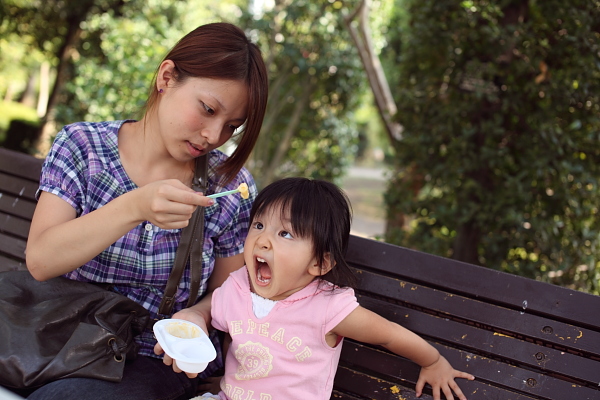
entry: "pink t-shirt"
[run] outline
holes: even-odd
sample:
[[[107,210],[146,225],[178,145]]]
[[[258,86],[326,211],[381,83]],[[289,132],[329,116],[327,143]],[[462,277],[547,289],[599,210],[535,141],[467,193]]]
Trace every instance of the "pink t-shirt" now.
[[[220,398],[230,400],[259,400],[330,399],[342,345],[342,340],[334,349],[326,343],[325,336],[358,306],[354,291],[349,288],[332,290],[319,289],[317,280],[284,300],[278,301],[268,315],[259,319],[254,315],[247,269],[245,267],[231,274],[219,289],[215,290],[212,299],[212,326],[230,334],[232,343],[226,356],[225,374],[221,383]]]

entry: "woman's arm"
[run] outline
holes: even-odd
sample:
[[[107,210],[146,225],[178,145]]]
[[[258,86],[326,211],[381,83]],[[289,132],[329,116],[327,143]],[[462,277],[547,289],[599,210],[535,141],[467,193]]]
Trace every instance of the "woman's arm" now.
[[[76,213],[70,204],[53,194],[42,192],[34,213],[28,238],[26,254],[27,266],[34,278],[43,281],[70,272],[92,259],[140,223],[147,220],[164,229],[174,229],[186,227],[193,212],[198,205],[208,206],[214,201],[200,195],[177,180],[154,182],[143,187],[124,194],[89,214],[76,218]]]
[[[475,379],[472,375],[455,370],[448,362],[436,349],[423,339],[411,331],[378,315],[364,308],[359,306],[334,328],[333,332],[339,336],[351,338],[358,341],[383,346],[394,353],[410,359],[422,367],[419,379],[416,386],[416,395],[420,396],[425,383],[429,383],[433,390],[434,400],[440,400],[440,390],[444,393],[447,399],[453,399],[452,391],[462,400],[467,400],[454,380],[456,378]]]

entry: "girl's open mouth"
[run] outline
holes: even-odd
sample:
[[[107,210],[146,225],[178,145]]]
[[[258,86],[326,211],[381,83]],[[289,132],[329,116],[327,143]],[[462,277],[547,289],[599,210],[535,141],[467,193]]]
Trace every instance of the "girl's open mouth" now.
[[[271,269],[265,260],[259,257],[255,258],[256,264],[256,275],[257,283],[261,285],[261,286],[265,286],[269,284],[272,276]]]

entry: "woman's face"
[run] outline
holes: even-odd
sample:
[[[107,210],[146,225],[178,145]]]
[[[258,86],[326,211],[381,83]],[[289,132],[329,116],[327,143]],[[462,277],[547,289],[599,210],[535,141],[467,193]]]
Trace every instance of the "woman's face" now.
[[[200,156],[219,147],[229,140],[236,129],[247,119],[248,89],[244,82],[232,80],[221,80],[205,78],[188,78],[182,83],[175,85],[168,83],[159,96],[158,113],[158,119],[161,139],[168,153],[174,158],[180,161],[187,161]]]

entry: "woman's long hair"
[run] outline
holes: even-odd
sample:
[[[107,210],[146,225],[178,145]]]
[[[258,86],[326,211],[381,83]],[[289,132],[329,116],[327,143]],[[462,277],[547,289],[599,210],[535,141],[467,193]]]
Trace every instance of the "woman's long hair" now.
[[[266,69],[259,47],[249,40],[241,29],[229,23],[213,23],[200,26],[180,39],[163,60],[171,60],[175,64],[174,79],[180,83],[191,77],[242,81],[246,83],[248,88],[248,114],[244,126],[241,138],[235,151],[223,164],[218,167],[217,173],[223,177],[225,183],[233,179],[246,162],[257,140],[262,124],[266,108],[268,95],[268,78]],[[146,115],[154,109],[160,96],[154,80],[144,111]]]

